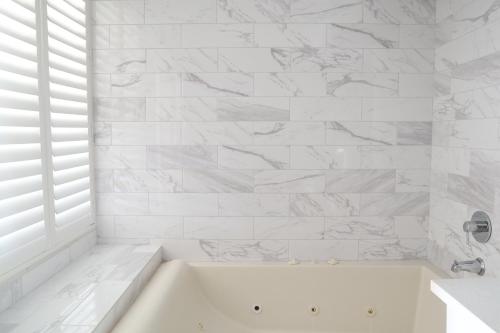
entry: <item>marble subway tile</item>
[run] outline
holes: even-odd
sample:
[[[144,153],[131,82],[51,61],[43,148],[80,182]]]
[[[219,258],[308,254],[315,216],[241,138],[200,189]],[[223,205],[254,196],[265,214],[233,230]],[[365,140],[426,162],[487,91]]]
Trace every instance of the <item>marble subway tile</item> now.
[[[429,225],[428,217],[414,216],[394,216],[395,228],[395,232],[398,238],[427,238],[428,234],[428,223]]]
[[[182,47],[187,48],[225,47],[250,47],[254,46],[254,32],[253,25],[249,24],[184,24],[182,28]]]
[[[289,216],[289,194],[262,194],[240,193],[231,193],[225,194],[221,193],[219,196],[219,211],[221,216]]]
[[[185,146],[153,146],[147,147],[146,156],[146,164],[148,169],[212,169],[217,168],[217,146]]]
[[[255,27],[255,44],[261,47],[324,47],[325,43],[326,29],[324,25],[314,24],[257,24]]]
[[[258,262],[266,261],[275,262],[288,260],[288,241],[278,240],[224,240],[219,242],[219,255],[218,259],[222,261],[235,261],[239,262],[252,261],[260,261]]]
[[[110,26],[108,25],[93,25],[92,44],[92,48],[95,49],[102,49],[109,48],[110,44]]]
[[[397,132],[397,144],[402,145],[430,145],[432,142],[432,122],[396,122]]]
[[[177,123],[173,123],[159,122],[155,123],[137,122],[114,122],[112,126],[112,139],[114,145],[176,145],[181,143],[181,124]]]
[[[431,24],[435,23],[435,1],[431,0],[419,0],[415,1],[411,0],[402,0],[398,1],[386,0],[368,0],[364,2],[363,19],[365,23],[381,23],[404,24]]]
[[[433,49],[435,46],[435,25],[400,25],[399,48],[412,48]]]
[[[452,125],[449,140],[449,146],[452,147],[474,148],[483,149],[496,149],[500,148],[500,143],[498,133],[499,125],[498,121],[492,121],[489,119],[474,119],[472,120],[458,120],[452,123]]]
[[[423,169],[402,169],[397,171],[396,192],[424,192],[429,191],[430,181],[429,170]]]
[[[290,116],[293,121],[302,120],[319,120],[352,121],[361,120],[362,102],[361,100],[354,98],[344,98],[326,97],[322,98],[312,97],[294,97],[290,99]]]
[[[256,73],[254,77],[254,91],[256,96],[326,96],[326,78],[320,73]]]
[[[221,48],[219,51],[219,70],[223,72],[282,72],[290,70],[290,51],[282,48]]]
[[[98,215],[146,215],[149,213],[148,200],[148,193],[100,193],[96,195],[96,211]]]
[[[286,22],[290,14],[290,0],[283,0],[264,2],[257,0],[217,0],[217,22],[224,23],[236,23],[240,22],[259,23]]]
[[[431,164],[431,148],[428,146],[366,146],[360,147],[361,163],[361,168],[372,169],[428,169]]]
[[[144,3],[139,1],[95,1],[92,5],[92,19],[95,24],[137,24],[144,23]]]
[[[318,193],[302,193],[300,194],[291,194],[290,199],[290,212],[292,216],[354,216],[359,215],[360,201],[360,194]]]
[[[205,194],[175,193],[149,193],[149,208],[152,215],[183,216],[218,216],[218,208],[217,203],[218,201],[217,194],[213,194],[209,193]]]
[[[226,169],[288,169],[290,164],[290,148],[286,146],[219,146],[219,159],[220,167]]]
[[[308,47],[294,50],[291,55],[291,70],[295,72],[345,72],[360,71],[362,70],[363,60],[362,51],[357,49],[324,48],[311,48]]]
[[[435,78],[434,74],[407,74],[399,73],[399,97],[433,97],[435,93],[435,88],[434,86]]]
[[[157,97],[180,96],[181,92],[181,79],[179,74],[162,74],[144,73],[142,74],[113,74],[111,77],[111,93],[112,97]]]
[[[255,122],[253,127],[254,131],[254,144],[259,145],[305,145],[324,144],[325,138],[325,125],[321,122]]]
[[[332,23],[327,26],[327,45],[330,47],[367,49],[376,48],[394,48],[398,46],[399,39],[398,26],[389,24],[344,24]]]
[[[425,258],[427,253],[426,249],[427,247],[427,239],[423,238],[421,239],[411,239],[377,240],[363,240],[359,242],[359,259],[370,260],[384,260],[407,259],[418,259]]]
[[[145,168],[146,164],[146,148],[142,146],[99,146],[95,148],[96,164],[96,169],[116,169],[139,168],[137,169]]]
[[[327,261],[331,259],[342,260],[358,260],[358,240],[292,240],[290,243],[290,258],[302,261]]]
[[[348,192],[355,193],[386,192],[394,192],[396,180],[396,170],[374,170],[364,169],[362,170],[331,170],[326,172],[326,192],[333,193],[344,193]]]
[[[429,194],[424,192],[420,192],[416,193],[373,193],[361,194],[360,213],[361,216],[391,216],[396,215],[401,216],[405,216],[409,215],[414,216],[424,216],[428,214],[429,210]]]
[[[180,25],[110,25],[110,48],[160,48],[181,47],[181,29]]]
[[[218,56],[217,49],[213,48],[201,48],[199,49],[150,49],[146,50],[146,56],[147,72],[216,72],[218,67]]]
[[[332,145],[384,145],[393,145],[396,143],[397,135],[397,128],[395,123],[389,122],[328,122],[326,130],[326,143]]]
[[[500,183],[500,174],[498,171],[500,167],[500,151],[496,150],[474,150],[470,152],[470,176],[474,178],[479,178],[486,179],[498,186]]]
[[[94,173],[95,181],[95,190],[97,193],[104,192],[114,192],[113,174],[113,170],[109,169],[95,169]]]
[[[256,217],[254,224],[254,237],[257,239],[299,239],[303,240],[308,239],[323,239],[325,226],[324,218],[320,217]]]
[[[180,192],[182,189],[182,174],[181,170],[146,170],[127,169],[123,170],[114,170],[112,175],[114,192],[121,192],[126,193],[141,192],[145,193],[150,192]]]
[[[94,74],[92,77],[93,88],[93,92],[95,97],[110,97],[111,95],[111,75],[109,74]]]
[[[464,203],[474,208],[488,211],[492,211],[494,207],[495,186],[492,182],[479,178],[468,177],[452,174],[448,174],[448,195],[450,199]]]
[[[290,163],[292,169],[312,169],[316,170],[327,169],[355,169],[360,167],[360,152],[356,146],[292,146],[290,153]]]
[[[328,73],[327,78],[327,92],[329,95],[341,97],[386,97],[397,96],[398,92],[398,75],[394,73]]]
[[[255,192],[268,193],[314,193],[323,192],[325,189],[325,176],[323,172],[311,171],[287,170],[271,170],[267,171],[262,171],[255,174]]]
[[[146,62],[146,55],[145,50],[139,50],[94,50],[93,55],[94,63],[93,69],[95,73],[140,73],[145,72]]]
[[[189,122],[183,124],[182,133],[183,144],[198,145],[239,145],[252,144],[253,140],[253,127],[251,123],[243,122]]]
[[[217,115],[217,120],[222,121],[265,121],[290,120],[290,102],[288,98],[284,97],[228,97],[226,98],[218,98],[215,111]]]
[[[250,170],[208,170],[184,170],[182,176],[184,192],[202,193],[209,192],[220,192],[224,193],[231,192],[239,193],[254,192],[254,172]]]
[[[183,237],[183,221],[182,217],[174,216],[114,216],[114,228],[116,237],[125,238],[145,238],[168,239],[179,239]]]
[[[428,98],[413,98],[415,99],[405,98],[394,99],[390,98],[375,98],[371,99],[365,99],[363,102],[363,120],[380,121],[432,121],[432,99]]]
[[[249,74],[237,73],[185,73],[182,77],[182,90],[183,96],[249,96],[253,95],[253,76]]]
[[[147,98],[146,103],[146,119],[149,121],[213,121],[217,119],[217,116],[215,112],[216,104],[216,99],[209,97],[183,97],[185,98],[176,97],[172,98]]]
[[[111,134],[112,130],[111,127],[111,123],[103,122],[95,122],[94,125],[94,144],[97,145],[111,145],[112,140],[111,139]]]
[[[434,69],[434,51],[431,49],[370,49],[364,51],[364,70],[368,72],[385,72],[408,73],[433,73]]]
[[[195,240],[175,239],[169,240],[161,241],[161,245],[163,246],[164,256],[167,260],[178,259],[204,261],[213,261],[217,259],[218,251],[219,247],[217,241],[211,240]]]
[[[145,120],[146,106],[146,102],[145,98],[94,98],[94,112],[96,121],[141,121]]]
[[[145,0],[145,21],[147,24],[162,23],[210,23],[215,22],[216,16],[216,6],[215,1],[182,0],[171,0],[167,1],[159,0]]]
[[[221,239],[251,239],[253,236],[253,218],[245,217],[184,217],[184,239],[210,239],[214,240]]]
[[[395,222],[393,217],[327,217],[326,222],[325,239],[346,239],[369,240],[385,239],[395,237]]]
[[[292,22],[304,22],[331,23],[335,22],[342,23],[356,23],[362,21],[362,14],[363,10],[361,1],[355,0],[343,0],[334,2],[326,0],[295,0],[291,2],[291,11],[289,19]]]

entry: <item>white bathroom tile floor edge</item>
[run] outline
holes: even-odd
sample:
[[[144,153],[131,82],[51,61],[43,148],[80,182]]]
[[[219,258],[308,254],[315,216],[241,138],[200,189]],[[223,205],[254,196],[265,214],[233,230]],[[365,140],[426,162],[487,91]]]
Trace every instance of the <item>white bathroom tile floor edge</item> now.
[[[131,246],[99,245],[44,283],[13,306],[0,314],[0,332],[7,333],[57,332],[80,333],[94,332],[99,333],[108,332],[125,312],[160,264],[162,260],[160,247],[154,246]]]

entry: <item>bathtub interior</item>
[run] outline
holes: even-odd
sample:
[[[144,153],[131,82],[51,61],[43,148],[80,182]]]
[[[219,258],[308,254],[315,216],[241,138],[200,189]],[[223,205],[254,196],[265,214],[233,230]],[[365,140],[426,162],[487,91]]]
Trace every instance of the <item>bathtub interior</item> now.
[[[115,328],[114,332],[189,333],[195,332],[228,333],[328,332],[347,333],[445,333],[445,306],[429,292],[430,279],[438,277],[437,273],[422,263],[390,264],[376,264],[306,265],[295,266],[258,264],[252,265],[187,263],[180,261],[173,261],[162,265],[134,305]]]

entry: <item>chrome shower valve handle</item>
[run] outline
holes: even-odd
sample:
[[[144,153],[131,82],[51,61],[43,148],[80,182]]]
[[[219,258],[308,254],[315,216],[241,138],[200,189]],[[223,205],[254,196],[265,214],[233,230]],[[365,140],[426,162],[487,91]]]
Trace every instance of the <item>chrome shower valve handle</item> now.
[[[484,212],[480,211],[476,211],[472,216],[471,220],[463,223],[463,229],[466,234],[466,242],[469,247],[470,245],[470,233],[474,238],[474,239],[480,243],[486,243],[490,239],[492,231],[490,217]]]

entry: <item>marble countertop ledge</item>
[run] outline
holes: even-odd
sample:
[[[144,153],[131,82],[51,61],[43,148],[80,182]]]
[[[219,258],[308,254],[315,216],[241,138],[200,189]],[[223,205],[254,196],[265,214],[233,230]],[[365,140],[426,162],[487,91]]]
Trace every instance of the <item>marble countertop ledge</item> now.
[[[108,332],[125,312],[140,292],[162,261],[160,247],[150,246],[99,245],[55,275],[13,306],[0,314],[0,332],[11,333],[58,332],[81,333],[101,333]]]
[[[435,294],[445,303],[449,306],[458,308],[469,313],[476,318],[494,332],[500,332],[500,279],[494,278],[483,278],[451,279],[446,279],[436,280],[431,282],[431,291]]]

